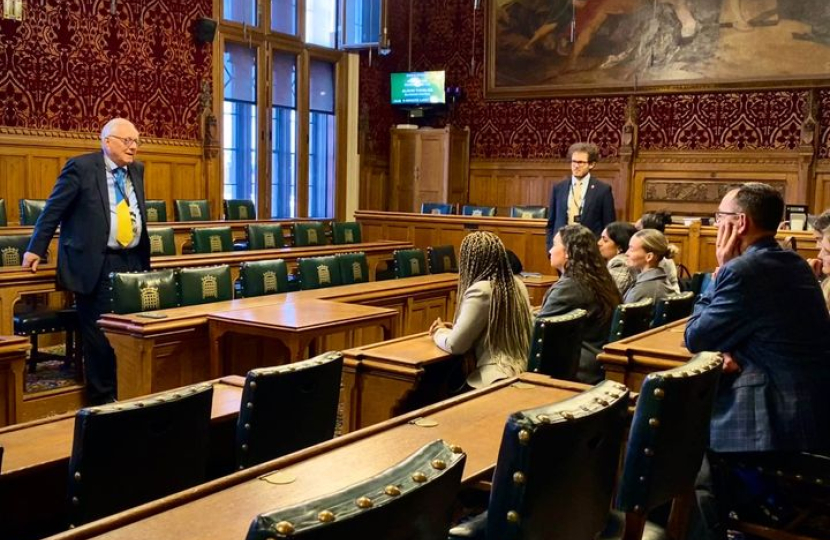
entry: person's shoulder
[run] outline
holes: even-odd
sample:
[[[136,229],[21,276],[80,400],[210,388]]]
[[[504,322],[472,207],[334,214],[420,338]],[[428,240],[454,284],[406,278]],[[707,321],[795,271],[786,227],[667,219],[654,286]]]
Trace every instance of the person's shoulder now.
[[[593,182],[594,180],[596,187],[596,189],[600,189],[604,191],[611,191],[612,187],[609,183],[605,182],[598,178],[592,175],[591,178]]]
[[[68,162],[72,162],[76,163],[80,165],[88,165],[100,163],[103,163],[103,156],[101,152],[90,152],[92,153],[83,154],[70,158]]]

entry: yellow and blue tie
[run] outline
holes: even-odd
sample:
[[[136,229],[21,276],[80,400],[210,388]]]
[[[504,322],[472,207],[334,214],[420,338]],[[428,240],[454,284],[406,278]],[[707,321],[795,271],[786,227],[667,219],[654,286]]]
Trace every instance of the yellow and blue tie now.
[[[113,174],[116,186],[115,192],[116,200],[116,222],[117,226],[116,235],[116,239],[120,245],[126,247],[131,243],[134,237],[133,225],[130,214],[129,203],[126,193],[126,187],[125,183],[126,171],[122,166],[114,170]]]

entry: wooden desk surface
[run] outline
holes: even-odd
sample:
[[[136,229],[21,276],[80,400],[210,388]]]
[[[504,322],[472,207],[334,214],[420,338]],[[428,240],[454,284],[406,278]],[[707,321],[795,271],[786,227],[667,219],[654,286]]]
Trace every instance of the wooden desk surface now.
[[[418,368],[432,363],[446,360],[451,355],[437,347],[428,332],[424,332],[391,340],[358,347],[343,351],[344,358],[351,358],[366,363],[378,362],[410,368]]]
[[[202,540],[238,540],[244,537],[251,521],[257,514],[335,491],[379,473],[428,443],[437,439],[460,445],[468,456],[462,480],[470,482],[491,474],[495,464],[505,421],[509,413],[564,400],[584,390],[588,386],[527,374],[420,410],[356,432],[197,488],[57,536],[52,539],[79,539],[92,537],[111,540],[160,540],[198,537]],[[279,485],[267,482],[267,475],[278,470],[295,479],[292,483]],[[421,427],[412,421],[421,417],[438,422],[435,427]]]
[[[369,321],[397,314],[395,310],[386,308],[315,299],[308,299],[301,302],[286,302],[230,311],[213,312],[208,315],[208,319],[230,323],[236,326],[258,327],[286,331],[300,331],[332,327],[345,322]]]

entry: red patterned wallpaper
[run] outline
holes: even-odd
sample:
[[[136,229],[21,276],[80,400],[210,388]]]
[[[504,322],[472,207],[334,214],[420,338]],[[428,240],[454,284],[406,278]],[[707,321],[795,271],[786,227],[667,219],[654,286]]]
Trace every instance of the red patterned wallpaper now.
[[[433,120],[436,125],[446,121],[471,128],[471,156],[480,159],[551,158],[564,157],[567,148],[573,141],[586,140],[599,144],[605,157],[617,156],[624,119],[626,97],[524,100],[520,101],[484,101],[484,69],[485,3],[474,13],[472,0],[420,0],[414,3],[411,70],[447,69],[447,85],[460,86],[464,92],[464,98],[451,109],[446,118]],[[658,95],[639,97],[639,145],[641,149],[701,150],[772,149],[791,150],[797,147],[807,92],[802,90],[781,91]],[[405,122],[405,117],[389,105],[389,72],[408,69],[409,4],[408,0],[390,0],[393,44],[392,53],[369,66],[364,52],[361,67],[361,122],[370,129],[365,134],[367,151],[383,156],[388,155],[388,129],[393,123]],[[830,90],[821,90],[820,95],[820,157],[827,158],[830,144]]]
[[[117,1],[115,17],[110,15],[110,0],[45,0],[43,7],[40,1],[27,1],[24,22],[0,20],[0,125],[25,128],[88,132],[97,132],[108,119],[119,115],[133,121],[144,136],[179,139],[199,139],[199,94],[202,81],[211,82],[211,45],[197,45],[193,36],[193,26],[197,17],[211,15],[212,0],[144,0],[140,2]]]

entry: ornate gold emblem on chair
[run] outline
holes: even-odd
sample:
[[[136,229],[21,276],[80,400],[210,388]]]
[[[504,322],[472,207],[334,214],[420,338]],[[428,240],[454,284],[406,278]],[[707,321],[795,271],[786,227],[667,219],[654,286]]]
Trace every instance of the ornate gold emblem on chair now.
[[[419,261],[417,258],[411,258],[410,260],[409,258],[410,273],[413,275],[420,275],[421,273]]]
[[[213,253],[218,252],[222,252],[223,250],[221,237],[217,235],[210,235],[209,240],[210,252]]]
[[[150,255],[159,255],[164,253],[164,249],[162,236],[158,234],[153,234],[149,236],[150,248]]]
[[[263,284],[263,290],[265,294],[275,293],[278,292],[277,277],[275,271],[267,271],[262,274]]]
[[[363,279],[361,264],[356,261],[351,264],[352,276],[354,281],[362,281]]]
[[[241,220],[245,220],[249,218],[248,213],[248,208],[244,206],[240,206],[238,209],[239,217]]]
[[[272,232],[267,232],[263,234],[263,242],[266,249],[273,249],[277,248],[277,245],[274,233]]]
[[[317,271],[318,283],[322,285],[326,284],[331,285],[332,281],[331,280],[330,270],[328,266],[323,264],[317,267]]]
[[[18,249],[14,247],[10,246],[2,249],[2,266],[20,266],[21,264],[20,253]]]
[[[310,229],[307,231],[307,235],[309,243],[314,244],[315,244],[319,243],[317,233],[318,232],[314,229]]]
[[[214,298],[218,298],[218,288],[216,276],[210,275],[206,275],[201,278],[201,285],[202,299]]]
[[[195,203],[189,203],[188,207],[191,218],[200,219],[202,218],[201,208],[199,204]]]
[[[156,208],[147,208],[147,220],[150,222],[159,222],[158,211]]]
[[[160,308],[160,296],[158,287],[152,287],[148,286],[140,289],[140,299],[142,311],[155,310]]]

